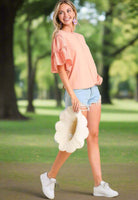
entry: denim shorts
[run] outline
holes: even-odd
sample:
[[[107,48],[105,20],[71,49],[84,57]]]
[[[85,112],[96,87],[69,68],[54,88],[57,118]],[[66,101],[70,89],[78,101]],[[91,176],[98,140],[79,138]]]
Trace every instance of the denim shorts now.
[[[75,94],[79,100],[81,104],[80,106],[82,107],[80,108],[82,111],[84,106],[86,110],[89,110],[90,105],[93,103],[101,103],[101,96],[97,85],[93,85],[95,86],[89,88],[83,89],[73,89],[73,90]],[[65,104],[65,108],[67,108],[67,107],[72,105],[70,96],[69,95],[67,91],[68,90],[65,90],[64,97]]]

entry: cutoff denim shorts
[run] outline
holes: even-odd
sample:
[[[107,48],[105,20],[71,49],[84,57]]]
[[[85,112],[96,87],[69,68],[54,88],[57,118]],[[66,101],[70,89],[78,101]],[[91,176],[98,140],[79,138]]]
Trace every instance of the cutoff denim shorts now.
[[[81,108],[85,107],[85,110],[88,110],[89,112],[90,106],[92,103],[101,103],[101,96],[97,85],[93,85],[95,86],[89,88],[83,89],[73,89],[74,92],[81,103]],[[72,105],[70,96],[69,95],[66,89],[64,95],[65,108],[67,108],[67,107]]]

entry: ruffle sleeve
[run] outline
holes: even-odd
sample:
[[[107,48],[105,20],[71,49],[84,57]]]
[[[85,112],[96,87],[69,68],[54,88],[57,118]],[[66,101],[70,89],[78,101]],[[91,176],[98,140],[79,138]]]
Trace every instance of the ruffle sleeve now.
[[[65,39],[60,35],[56,35],[54,39],[53,40],[52,44],[51,59],[51,72],[54,73],[58,73],[58,69],[57,66],[60,65],[64,65],[65,63],[65,69],[70,72],[72,68],[72,62],[73,64],[71,52],[66,43]]]

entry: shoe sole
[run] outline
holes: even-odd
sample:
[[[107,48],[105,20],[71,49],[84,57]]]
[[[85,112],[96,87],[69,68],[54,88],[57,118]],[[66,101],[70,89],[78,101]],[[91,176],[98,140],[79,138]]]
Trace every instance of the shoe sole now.
[[[43,194],[49,199],[53,200],[55,198],[48,197],[47,193],[45,191],[44,193],[43,186],[42,182],[43,184],[42,177],[44,175],[40,175],[40,180],[42,187]]]
[[[93,192],[93,196],[99,196],[108,197],[112,197],[110,198],[115,197],[119,196],[119,194],[113,196],[109,195],[99,194],[94,194]]]

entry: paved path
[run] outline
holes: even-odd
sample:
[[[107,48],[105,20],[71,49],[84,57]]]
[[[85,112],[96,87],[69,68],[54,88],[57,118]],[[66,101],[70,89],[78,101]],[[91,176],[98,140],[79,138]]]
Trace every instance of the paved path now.
[[[39,178],[40,174],[50,169],[50,165],[42,163],[40,164],[36,163],[32,164],[26,163],[6,163],[0,162],[0,200],[44,200],[45,198],[41,190],[41,186]],[[71,164],[66,162],[58,174],[57,179],[59,185],[56,189],[56,196],[55,200],[105,200],[110,198],[100,197],[96,197],[92,196],[93,178],[92,179],[91,169],[89,163],[85,164]],[[102,167],[103,179],[110,183],[110,186],[119,191],[120,196],[115,198],[118,200],[138,200],[137,189],[138,183],[137,178],[136,171],[138,164],[114,164],[116,165],[110,164],[103,164]]]

